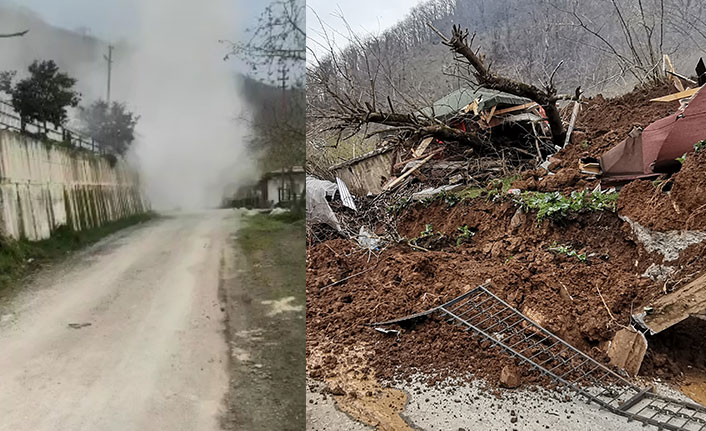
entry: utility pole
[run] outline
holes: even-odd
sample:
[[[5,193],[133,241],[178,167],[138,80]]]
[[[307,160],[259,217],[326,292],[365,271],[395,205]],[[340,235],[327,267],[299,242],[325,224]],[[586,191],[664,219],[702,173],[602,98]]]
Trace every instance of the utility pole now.
[[[110,106],[111,96],[111,79],[113,59],[112,58],[112,53],[114,48],[111,44],[108,47],[108,54],[106,57],[104,54],[104,58],[107,62],[108,67],[107,90],[107,95],[106,99],[108,106]]]
[[[289,70],[287,66],[283,63],[281,67],[281,75],[279,78],[280,82],[281,80],[282,96],[282,101],[283,111],[286,111],[286,93],[288,78],[288,72]]]

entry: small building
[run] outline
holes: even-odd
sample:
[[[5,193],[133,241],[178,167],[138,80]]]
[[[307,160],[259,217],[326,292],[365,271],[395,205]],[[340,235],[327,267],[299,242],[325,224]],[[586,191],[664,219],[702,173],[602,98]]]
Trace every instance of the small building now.
[[[358,157],[330,167],[329,169],[348,186],[351,192],[359,196],[365,196],[369,193],[374,194],[378,194],[382,192],[382,185],[386,183],[391,177],[394,164],[398,161],[396,146],[388,145],[365,154]]]
[[[269,172],[263,175],[260,185],[264,202],[266,206],[288,206],[294,201],[301,200],[305,191],[306,175],[303,166],[294,166],[290,168],[286,168]]]

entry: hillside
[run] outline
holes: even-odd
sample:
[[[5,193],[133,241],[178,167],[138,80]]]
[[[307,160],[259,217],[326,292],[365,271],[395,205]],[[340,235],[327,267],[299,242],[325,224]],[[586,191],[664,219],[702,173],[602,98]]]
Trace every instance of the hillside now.
[[[105,61],[101,58],[107,44],[93,36],[72,31],[50,25],[34,12],[26,8],[16,7],[0,2],[0,29],[14,31],[29,29],[29,33],[23,37],[4,40],[0,44],[0,70],[18,70],[21,74],[35,59],[53,59],[61,69],[66,71],[72,76],[79,78],[77,87],[86,99],[93,99],[103,95],[105,91]]]
[[[651,80],[662,71],[662,54],[669,54],[677,71],[691,76],[706,41],[706,6],[701,4],[684,7],[681,1],[643,2],[620,0],[609,2],[590,2],[578,0],[511,0],[500,2],[481,0],[428,0],[417,5],[400,21],[381,33],[373,36],[350,35],[352,43],[336,54],[322,59],[308,69],[309,113],[309,131],[329,130],[342,116],[336,114],[336,95],[356,101],[365,109],[365,104],[376,105],[381,110],[405,114],[414,112],[462,86],[475,85],[467,63],[457,61],[434,29],[449,38],[454,24],[468,29],[471,46],[491,70],[504,76],[543,88],[550,80],[558,93],[573,94],[579,85],[586,96],[613,96],[629,92],[635,85]],[[378,140],[376,136],[361,144],[361,137],[378,127],[373,123],[365,125],[363,133],[354,134],[351,140],[336,144],[336,133],[309,133],[309,151],[321,159],[319,166],[351,155],[351,147],[372,148]]]

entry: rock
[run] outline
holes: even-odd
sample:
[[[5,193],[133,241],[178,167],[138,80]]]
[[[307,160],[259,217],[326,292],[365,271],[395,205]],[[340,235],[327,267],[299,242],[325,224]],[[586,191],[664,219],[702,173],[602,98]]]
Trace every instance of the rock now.
[[[505,246],[503,242],[504,241],[498,241],[494,243],[493,244],[491,250],[491,256],[492,258],[496,258],[500,257],[505,250]]]
[[[500,382],[502,386],[509,389],[513,389],[519,387],[521,383],[521,380],[519,372],[516,367],[506,366],[501,370],[500,377]]]
[[[647,350],[647,342],[643,334],[634,330],[626,329],[622,329],[615,334],[608,352],[611,364],[624,369],[631,375],[635,376],[639,370]]]
[[[509,227],[512,232],[514,232],[521,226],[525,223],[526,219],[526,215],[522,209],[520,208],[519,207],[511,219]]]

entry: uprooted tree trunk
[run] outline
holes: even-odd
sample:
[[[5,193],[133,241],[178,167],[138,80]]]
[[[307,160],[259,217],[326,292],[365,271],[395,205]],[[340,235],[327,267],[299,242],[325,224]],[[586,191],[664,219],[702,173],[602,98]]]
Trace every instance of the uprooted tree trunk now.
[[[483,147],[487,144],[474,133],[450,127],[441,123],[436,124],[428,120],[413,115],[373,111],[369,109],[368,111],[358,111],[358,118],[352,118],[352,122],[359,121],[361,125],[367,123],[373,123],[388,126],[403,128],[412,128],[414,132],[420,136],[430,136],[445,141],[455,141],[467,144],[476,149]]]
[[[355,134],[362,130],[369,124],[374,124],[390,127],[384,131],[395,130],[410,131],[413,136],[420,137],[431,136],[443,141],[455,141],[469,146],[474,149],[478,150],[483,148],[487,149],[490,144],[475,133],[454,128],[426,116],[414,114],[395,113],[390,102],[391,112],[380,111],[367,102],[361,102],[340,94],[326,85],[327,94],[336,102],[337,109],[333,112],[316,115],[329,121],[333,120],[335,124],[325,130],[337,131],[341,134],[345,131]],[[368,138],[377,132],[373,132]]]
[[[530,99],[542,107],[545,111],[552,135],[552,140],[555,145],[563,146],[566,134],[557,105],[558,100],[570,98],[569,96],[558,95],[552,81],[555,69],[545,89],[541,89],[533,85],[513,80],[499,75],[490,71],[485,65],[477,53],[473,51],[468,41],[468,30],[461,30],[461,26],[453,26],[451,39],[446,38],[441,32],[429,24],[432,29],[442,38],[444,44],[448,46],[457,54],[466,60],[473,68],[473,74],[478,84],[484,87],[501,91]]]

